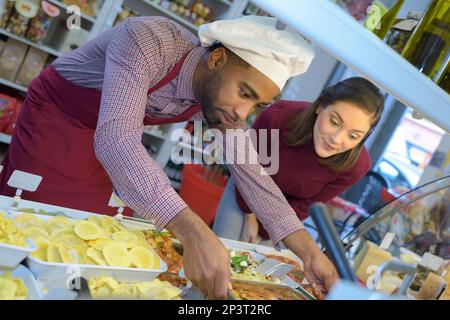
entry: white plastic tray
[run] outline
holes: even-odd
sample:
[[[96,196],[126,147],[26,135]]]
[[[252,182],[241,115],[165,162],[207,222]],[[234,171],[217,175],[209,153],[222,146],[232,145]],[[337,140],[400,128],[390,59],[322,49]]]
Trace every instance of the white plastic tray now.
[[[24,259],[37,249],[36,245],[31,241],[27,241],[29,247],[22,247],[11,245],[4,244],[0,244],[0,267],[7,268],[14,268],[20,264]]]
[[[70,283],[76,278],[83,278],[87,280],[97,277],[104,276],[113,276],[117,281],[124,282],[137,282],[150,281],[156,278],[161,273],[167,271],[167,265],[160,259],[160,269],[147,269],[131,268],[91,265],[85,265],[57,263],[51,263],[39,260],[29,255],[27,259],[28,266],[35,276],[42,280],[51,281],[59,283]],[[43,220],[47,220],[52,217],[36,214],[34,215]],[[12,213],[12,218],[22,214],[19,212],[15,213]],[[155,252],[155,256],[159,256]]]
[[[40,210],[44,210],[50,213],[55,212],[62,212],[67,218],[78,219],[85,219],[91,216],[101,216],[101,215],[94,213],[83,211],[62,207],[35,202],[22,199],[18,200],[18,209],[16,210],[12,208],[15,201],[13,197],[0,196],[0,208],[2,208],[6,211],[11,212],[17,211],[20,212],[20,209],[33,209],[37,212]]]
[[[37,277],[46,281],[62,282],[68,286],[75,278],[82,278],[87,280],[98,277],[105,276],[110,276],[120,282],[139,282],[152,281],[160,274],[167,271],[167,266],[161,259],[160,263],[161,267],[157,269],[124,268],[107,266],[89,265],[66,264],[60,263],[52,263],[41,261],[29,255],[27,262],[30,269]],[[68,289],[73,289],[69,287],[65,287]]]
[[[27,247],[18,246],[5,244],[0,244],[0,268],[7,268],[11,269],[17,266],[30,254],[37,249],[36,245],[31,240],[27,240]],[[2,212],[4,211],[9,219],[12,219],[11,215],[8,212],[8,210],[1,210]]]
[[[24,282],[27,289],[27,300],[41,300],[44,296],[44,295],[37,281],[29,269],[22,265],[18,265],[14,270],[1,268],[0,271],[0,276],[5,272],[11,272],[14,277],[21,278]]]

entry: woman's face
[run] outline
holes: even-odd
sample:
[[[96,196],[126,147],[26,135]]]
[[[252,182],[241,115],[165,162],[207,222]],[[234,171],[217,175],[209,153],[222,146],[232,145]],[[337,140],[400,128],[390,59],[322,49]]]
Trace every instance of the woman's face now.
[[[318,115],[314,128],[314,134],[313,134],[315,150],[319,157],[326,158],[345,152],[357,146],[364,138],[371,128],[371,124],[372,116],[365,111],[351,103],[343,102],[337,102],[325,108],[319,107],[317,111]]]

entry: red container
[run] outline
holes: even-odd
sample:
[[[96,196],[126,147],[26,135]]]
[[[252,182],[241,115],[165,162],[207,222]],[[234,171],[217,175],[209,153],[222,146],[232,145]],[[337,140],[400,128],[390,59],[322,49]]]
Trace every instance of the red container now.
[[[227,177],[223,176],[219,178],[219,184],[214,184],[203,179],[204,167],[200,165],[185,164],[183,171],[183,178],[180,190],[180,195],[182,198],[194,212],[198,214],[207,225],[211,226],[214,221],[221,197],[224,191],[227,180]]]

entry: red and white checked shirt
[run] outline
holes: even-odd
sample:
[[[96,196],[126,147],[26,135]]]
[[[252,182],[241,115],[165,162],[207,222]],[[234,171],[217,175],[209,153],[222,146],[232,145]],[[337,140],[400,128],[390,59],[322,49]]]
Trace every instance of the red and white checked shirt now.
[[[206,49],[201,47],[198,39],[188,31],[171,20],[160,17],[140,17],[128,19],[118,26],[103,33],[80,48],[59,58],[53,62],[53,66],[64,78],[73,83],[85,87],[94,88],[102,91],[102,96],[98,122],[95,137],[95,149],[97,157],[108,173],[116,191],[122,200],[139,215],[155,221],[156,227],[160,230],[187,205],[171,186],[168,178],[147,152],[141,142],[143,131],[143,120],[146,115],[158,118],[169,118],[181,114],[198,101],[195,98],[192,85],[194,71]],[[230,165],[229,169],[248,204],[258,216],[276,246],[285,237],[303,226],[277,186],[270,177],[264,177],[259,174],[260,165]],[[165,77],[168,72],[188,53],[179,75],[168,84],[149,95],[147,91]],[[203,114],[200,112],[190,120],[203,120]]]

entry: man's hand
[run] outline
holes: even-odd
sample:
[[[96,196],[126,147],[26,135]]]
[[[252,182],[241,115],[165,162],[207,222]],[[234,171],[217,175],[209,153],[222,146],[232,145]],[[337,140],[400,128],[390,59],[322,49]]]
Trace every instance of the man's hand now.
[[[184,268],[186,275],[190,281],[200,289],[210,299],[227,299],[227,291],[231,289],[231,275],[230,260],[228,252],[220,241],[207,225],[190,209],[186,208],[177,215],[166,227],[181,241],[183,246]]]
[[[259,228],[259,226],[257,218],[255,214],[245,214],[245,218],[244,225],[240,241],[258,244],[261,240],[261,239],[258,234]]]
[[[284,244],[299,257],[303,260],[305,275],[313,290],[314,294],[318,299],[322,299],[324,293],[327,293],[338,280],[338,274],[332,262],[322,253],[317,245],[306,230],[300,230],[290,235],[283,240]]]

